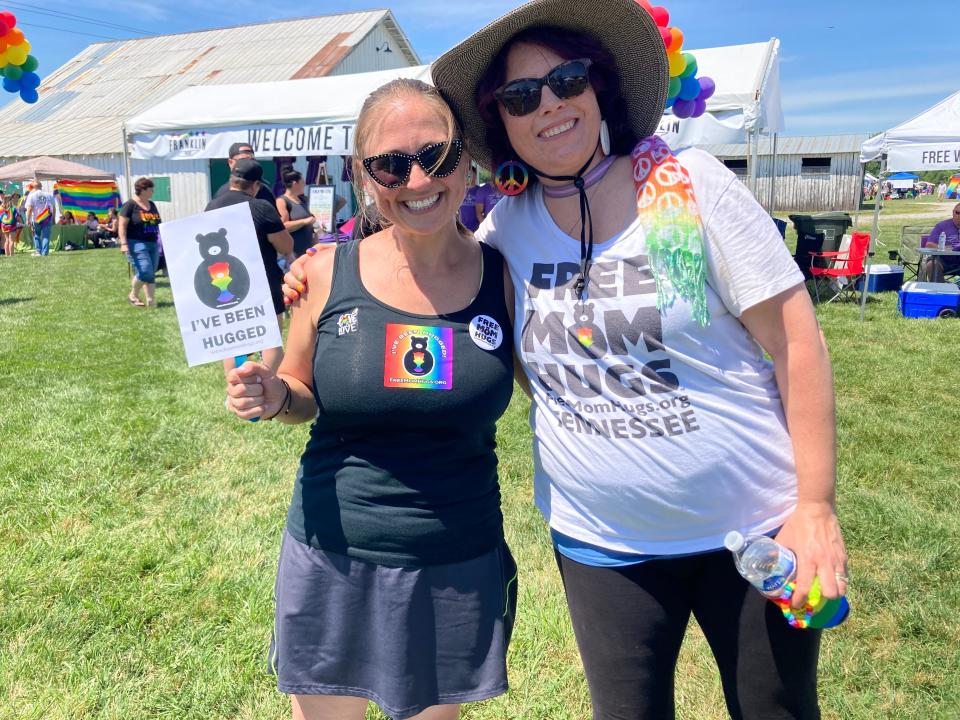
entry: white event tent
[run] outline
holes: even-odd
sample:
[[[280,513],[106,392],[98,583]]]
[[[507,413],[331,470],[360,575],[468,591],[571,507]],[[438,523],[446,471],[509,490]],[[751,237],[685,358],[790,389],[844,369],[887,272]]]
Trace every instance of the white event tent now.
[[[126,121],[124,125],[125,144],[136,159],[162,158],[174,159],[225,158],[232,142],[250,142],[257,156],[347,154],[352,150],[352,129],[364,100],[374,89],[396,78],[406,77],[429,81],[429,66],[424,65],[382,71],[260,83],[192,86]]]
[[[886,157],[886,169],[890,171],[949,170],[960,168],[960,90],[915,117],[887,131],[867,140],[861,147],[861,164]]]
[[[771,168],[776,167],[776,135],[783,130],[779,67],[779,39],[772,38],[766,42],[688,51],[697,59],[698,77],[711,77],[716,83],[716,92],[707,101],[707,112],[699,118],[679,119],[668,112],[661,122],[658,132],[672,147],[726,144],[748,144],[752,151],[749,163],[750,187],[755,193],[757,158],[760,134],[773,135]],[[770,182],[771,205],[775,185]]]
[[[881,179],[889,172],[953,169],[960,168],[960,90],[911,119],[887,131],[869,139],[861,146],[861,164],[876,160],[881,160]],[[879,216],[882,203],[879,195],[875,203],[872,238],[878,238],[879,228]],[[864,319],[867,283],[863,283],[860,319]],[[866,261],[869,274],[870,259],[869,254]]]

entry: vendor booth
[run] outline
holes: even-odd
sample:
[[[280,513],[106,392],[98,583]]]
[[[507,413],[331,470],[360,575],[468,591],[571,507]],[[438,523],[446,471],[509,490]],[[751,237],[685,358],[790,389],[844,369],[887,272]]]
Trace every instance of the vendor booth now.
[[[905,197],[911,194],[919,180],[919,176],[908,172],[900,172],[886,176],[886,182],[892,191],[891,195],[894,197]]]
[[[373,90],[394,79],[404,77],[430,82],[430,67],[425,65],[381,71],[304,79],[246,84],[209,85],[190,87],[125,122],[123,132],[127,159],[212,160],[226,158],[229,146],[235,142],[249,142],[259,160],[278,157],[307,159],[322,156],[334,160],[331,181],[338,195],[349,199],[351,195],[340,158],[353,152],[352,131],[364,100]],[[199,212],[207,202],[207,198],[192,198],[187,212]],[[344,213],[349,215],[353,210],[348,203]],[[308,183],[314,179],[306,171]]]
[[[876,160],[881,160],[881,183],[893,178],[888,173],[930,170],[960,169],[960,90],[911,119],[885,132],[875,136],[863,143],[860,158],[861,164]],[[878,234],[880,209],[883,202],[877,201],[875,205],[872,237],[876,238]],[[861,319],[863,319],[866,296],[866,287],[861,296]]]
[[[75,215],[84,210],[92,210],[100,217],[109,204],[116,208],[119,198],[114,174],[78,163],[47,156],[41,156],[10,164],[0,168],[0,181],[12,181],[22,183],[30,181],[37,182],[48,192],[58,195],[58,216],[65,206]],[[86,217],[85,211],[82,217],[76,217],[78,224],[74,225],[55,224],[51,231],[50,250],[63,250],[69,247],[86,248],[86,227],[82,224]],[[33,247],[32,229],[28,225],[19,236],[20,242]],[[66,192],[66,206],[61,203],[60,192]]]

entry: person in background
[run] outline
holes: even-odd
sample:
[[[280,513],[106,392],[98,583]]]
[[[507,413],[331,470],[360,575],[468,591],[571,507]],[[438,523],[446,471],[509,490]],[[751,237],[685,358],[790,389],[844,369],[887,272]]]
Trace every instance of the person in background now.
[[[284,226],[292,237],[294,242],[293,255],[298,257],[304,254],[308,248],[313,246],[315,237],[314,226],[316,219],[309,211],[307,200],[304,194],[305,186],[305,181],[302,174],[289,165],[281,169],[281,176],[285,189],[285,193],[276,199],[276,207]]]
[[[61,225],[76,225],[77,223],[72,211],[66,210],[61,216],[59,223]]]
[[[405,79],[390,82],[367,97],[355,126],[353,174],[358,198],[366,185],[376,205],[381,231],[317,254],[308,271],[311,295],[294,310],[285,358],[278,374],[251,361],[228,373],[228,405],[239,417],[313,423],[296,478],[281,548],[275,592],[275,628],[270,659],[280,690],[291,695],[294,720],[362,720],[371,699],[393,719],[456,720],[462,703],[487,699],[507,692],[506,657],[516,606],[516,567],[504,538],[495,450],[495,423],[509,405],[512,388],[511,290],[500,254],[472,238],[455,220],[466,187],[460,130],[443,100],[427,83]]]
[[[938,247],[941,234],[945,236],[945,250],[960,250],[960,202],[953,207],[951,217],[937,223],[927,237],[925,247]],[[960,257],[952,256],[928,256],[924,258],[919,279],[931,282],[943,282],[946,273],[956,273],[960,268]]]
[[[263,169],[253,158],[238,158],[233,165],[227,191],[214,197],[206,207],[206,211],[243,203],[249,204],[278,324],[281,330],[285,305],[282,291],[283,273],[278,264],[278,257],[293,253],[294,241],[278,214],[275,200],[269,201],[260,198],[259,190],[262,186]],[[263,350],[263,363],[272,370],[278,369],[283,358],[283,347]],[[224,360],[224,368],[227,372],[236,365],[232,359]]]
[[[16,217],[17,225],[14,237],[14,244],[15,248],[19,244],[20,236],[25,225],[25,198],[23,198],[19,192],[14,192],[12,195],[12,205],[17,211]]]
[[[482,221],[484,214],[484,208],[482,200],[480,197],[480,188],[477,184],[477,170],[472,165],[467,172],[467,187],[463,202],[460,208],[459,213],[460,221],[466,228],[472,232],[476,231]]]
[[[503,196],[492,182],[489,181],[480,185],[478,191],[478,198],[482,203],[482,211],[481,220],[485,219],[492,211]]]
[[[118,236],[118,213],[116,208],[110,208],[106,221],[100,225],[101,237],[106,241],[114,241]]]
[[[19,212],[11,195],[3,195],[0,205],[0,235],[3,241],[3,253],[5,257],[12,257],[14,253],[15,243],[15,238],[17,233]]]
[[[35,250],[34,255],[45,256],[49,255],[50,232],[54,223],[55,202],[53,196],[43,190],[39,183],[33,182],[26,185],[28,193],[24,202],[25,218],[26,223],[32,226]]]
[[[99,248],[102,237],[102,232],[99,221],[95,213],[91,211],[88,213],[84,224],[86,229],[85,234],[87,239],[94,248]]]
[[[134,183],[134,197],[122,206],[118,214],[119,250],[125,253],[134,270],[128,301],[135,307],[155,307],[155,279],[158,260],[158,252],[159,226],[161,219],[158,209],[151,199],[154,189],[154,182],[149,178],[141,177]],[[140,299],[141,289],[144,294],[145,302]]]
[[[231,173],[238,160],[255,160],[255,155],[252,146],[248,143],[233,143],[228,150],[228,156],[227,163]],[[270,203],[271,205],[275,205],[276,199],[266,183],[259,182],[256,199],[263,200]],[[217,191],[214,196],[214,199],[226,193],[230,190],[230,178]]]

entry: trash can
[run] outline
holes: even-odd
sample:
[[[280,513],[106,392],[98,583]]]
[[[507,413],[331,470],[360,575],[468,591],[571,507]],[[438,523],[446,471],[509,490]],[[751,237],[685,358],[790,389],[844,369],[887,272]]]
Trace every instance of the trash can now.
[[[797,234],[797,241],[794,256],[795,263],[804,275],[805,280],[809,280],[813,277],[810,271],[811,261],[810,253],[817,253],[823,250],[824,237],[822,233],[818,233],[813,221],[812,216],[808,215],[793,214],[788,216]],[[820,263],[818,267],[824,264]]]
[[[824,234],[825,237],[822,252],[834,252],[838,250],[843,236],[853,224],[850,214],[843,212],[824,212],[810,216],[816,232]]]

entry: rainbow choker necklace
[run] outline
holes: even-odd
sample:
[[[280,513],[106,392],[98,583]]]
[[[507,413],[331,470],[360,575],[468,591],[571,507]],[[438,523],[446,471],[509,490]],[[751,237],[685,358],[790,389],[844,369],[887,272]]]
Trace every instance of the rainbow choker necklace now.
[[[609,155],[603,159],[600,163],[590,171],[582,176],[583,189],[587,189],[600,181],[615,161],[617,156]],[[576,184],[572,183],[562,186],[552,186],[542,185],[543,193],[546,197],[557,198],[569,197],[578,194],[579,190]]]

